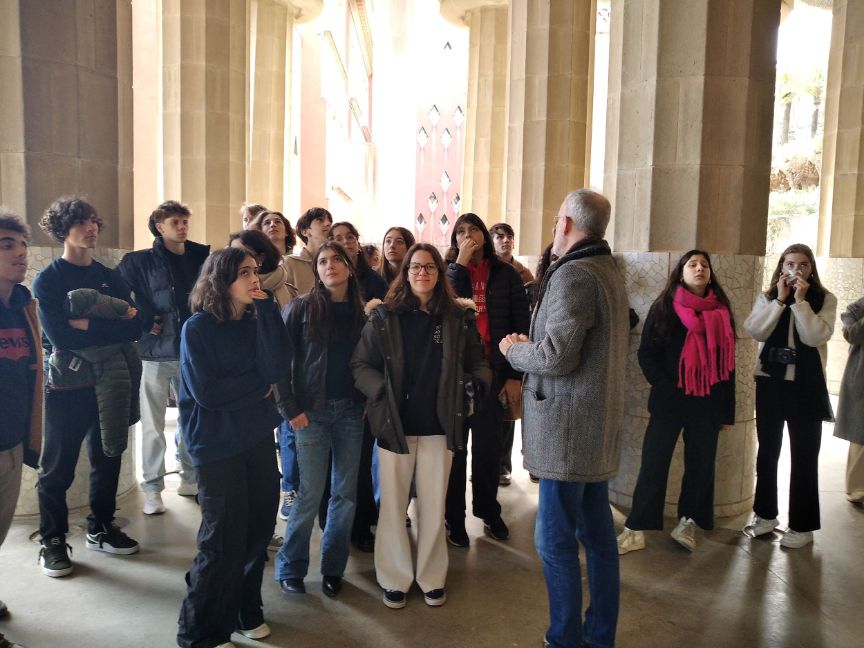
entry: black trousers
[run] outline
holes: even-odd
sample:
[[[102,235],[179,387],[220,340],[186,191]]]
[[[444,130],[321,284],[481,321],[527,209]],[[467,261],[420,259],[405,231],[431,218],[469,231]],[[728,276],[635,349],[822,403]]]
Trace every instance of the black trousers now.
[[[368,420],[364,420],[364,426],[357,484],[356,505],[352,533],[352,540],[361,540],[371,535],[370,526],[377,524],[378,510],[375,500],[372,478],[372,453],[374,442]]]
[[[38,483],[38,494],[40,510],[40,534],[43,541],[55,537],[64,538],[68,530],[68,513],[66,494],[73,481],[82,443],[86,437],[91,466],[89,495],[91,512],[88,516],[88,532],[95,533],[113,522],[116,505],[116,497],[122,457],[108,457],[103,453],[97,402],[93,387],[71,390],[47,391],[45,397],[45,423],[41,467]]]
[[[641,464],[633,499],[632,509],[625,526],[634,530],[662,530],[664,505],[670,465],[676,444],[683,427],[684,453],[684,471],[678,503],[678,516],[691,518],[703,529],[713,529],[714,521],[713,511],[716,450],[720,427],[719,423],[697,417],[677,417],[661,418],[653,414],[649,420],[643,443]]]
[[[177,639],[178,645],[187,648],[210,648],[229,641],[233,630],[254,628],[264,622],[261,588],[267,546],[273,531],[274,515],[279,499],[279,478],[272,438],[268,435],[261,443],[239,455],[199,466],[197,472],[202,519],[197,538],[198,552],[186,577],[187,592],[181,607]]]
[[[515,429],[515,421],[502,421],[502,448],[500,468],[500,472],[512,473],[512,453]]]
[[[777,470],[782,444],[784,422],[788,425],[790,445],[791,467],[789,501],[789,525],[793,530],[802,532],[820,529],[820,516],[818,482],[818,459],[821,445],[822,423],[819,416],[809,411],[808,404],[812,396],[796,393],[795,383],[778,379],[756,378],[756,413],[758,448],[756,470],[757,476],[754,506],[754,511],[760,518],[771,519],[778,517]]]
[[[474,515],[485,520],[493,520],[500,516],[501,508],[497,498],[501,455],[503,410],[498,399],[498,394],[503,387],[504,379],[496,375],[493,379],[492,387],[484,400],[482,408],[474,415],[468,419],[466,426],[466,445],[470,434],[472,457],[472,510]],[[445,519],[452,526],[464,525],[466,507],[465,502],[467,459],[467,449],[454,451],[446,498]]]

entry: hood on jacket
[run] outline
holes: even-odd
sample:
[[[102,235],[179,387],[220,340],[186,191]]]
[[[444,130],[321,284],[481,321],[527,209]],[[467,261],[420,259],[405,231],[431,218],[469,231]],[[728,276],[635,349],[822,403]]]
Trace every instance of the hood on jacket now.
[[[477,309],[476,304],[473,299],[465,298],[457,298],[453,301],[465,310],[472,310],[476,312]],[[383,300],[375,298],[366,303],[364,309],[367,319],[379,306],[383,305]]]

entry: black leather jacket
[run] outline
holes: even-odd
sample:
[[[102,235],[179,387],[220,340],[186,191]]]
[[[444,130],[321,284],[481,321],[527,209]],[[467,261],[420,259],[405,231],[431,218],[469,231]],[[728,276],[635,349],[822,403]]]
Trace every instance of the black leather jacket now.
[[[182,326],[175,293],[175,282],[161,235],[155,239],[151,249],[131,252],[124,256],[117,269],[130,288],[143,323],[142,335],[136,345],[142,361],[164,361],[179,360],[180,331]],[[185,254],[190,262],[199,270],[210,251],[210,246],[186,241]],[[155,316],[161,316],[162,330],[158,336],[150,334]]]
[[[278,409],[285,420],[289,421],[302,413],[322,408],[326,402],[326,374],[328,362],[328,346],[326,342],[309,339],[307,334],[309,309],[307,300],[302,295],[287,305],[283,312],[283,317],[295,351],[291,369],[287,378],[276,385],[276,397]],[[365,400],[362,394],[354,389],[354,401],[362,404]],[[355,342],[359,339],[360,331],[354,333]]]

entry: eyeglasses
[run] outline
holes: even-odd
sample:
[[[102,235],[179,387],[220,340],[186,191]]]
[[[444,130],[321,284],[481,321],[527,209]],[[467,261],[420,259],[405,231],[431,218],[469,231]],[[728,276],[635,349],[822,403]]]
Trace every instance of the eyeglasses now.
[[[432,275],[438,273],[438,267],[433,263],[425,264],[413,263],[408,264],[408,270],[409,274],[414,275],[419,275],[421,272],[421,270],[425,270],[427,274]]]

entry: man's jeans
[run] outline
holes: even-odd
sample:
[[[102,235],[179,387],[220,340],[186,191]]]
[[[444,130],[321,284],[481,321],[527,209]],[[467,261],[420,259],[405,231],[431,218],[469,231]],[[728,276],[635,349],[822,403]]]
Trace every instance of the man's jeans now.
[[[609,506],[607,482],[587,483],[541,479],[535,534],[535,544],[543,565],[550,607],[550,626],[545,636],[551,648],[579,648],[585,643],[594,648],[614,647],[619,605],[619,558],[611,511]],[[585,546],[590,598],[590,605],[586,611],[583,628],[581,572],[579,561],[579,541]]]
[[[309,544],[315,516],[323,494],[331,451],[332,457],[331,494],[329,502],[326,525],[321,542],[321,574],[327,576],[342,577],[347,562],[356,498],[356,490],[363,429],[362,415],[363,407],[354,403],[351,399],[327,400],[325,407],[318,410],[305,412],[309,422],[308,428],[294,430],[300,475],[298,495],[290,515],[283,545],[276,557],[275,580],[306,577],[309,564]]]
[[[281,483],[281,490],[286,493],[293,490],[296,491],[299,487],[299,469],[296,450],[295,433],[289,422],[283,420],[279,428],[279,442],[282,474]]]
[[[164,490],[166,440],[164,435],[165,417],[170,388],[175,395],[179,394],[179,380],[180,370],[178,361],[166,361],[162,362],[144,361],[143,366],[140,395],[142,434],[142,470],[143,476],[142,489],[146,492],[160,492]],[[181,435],[181,423],[178,419],[175,438],[181,467],[180,475],[183,482],[194,484],[196,480],[195,471]]]

